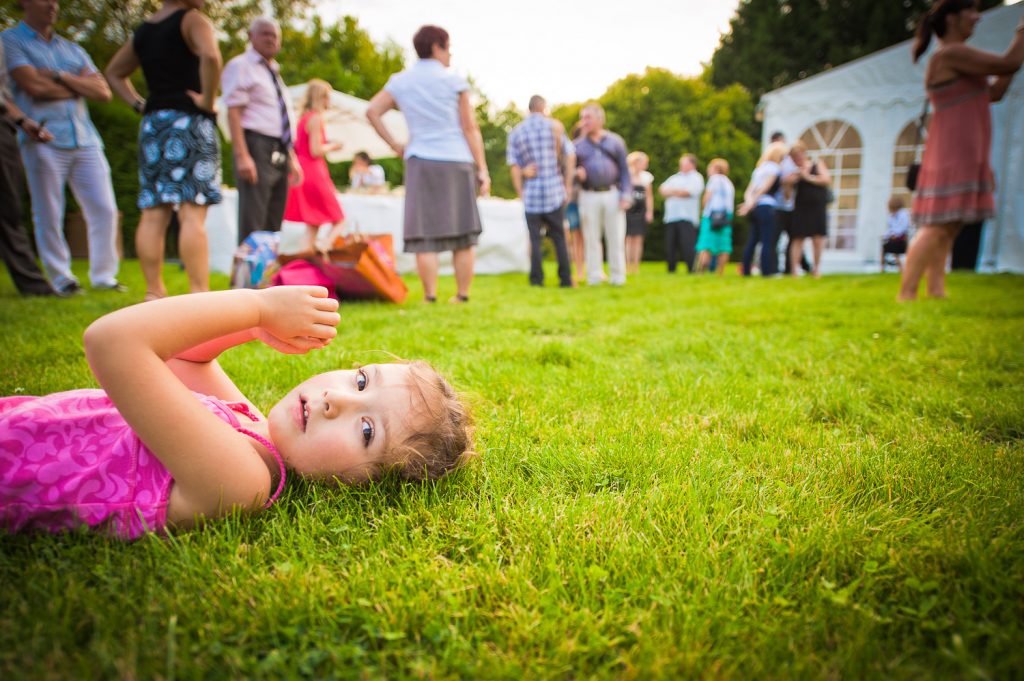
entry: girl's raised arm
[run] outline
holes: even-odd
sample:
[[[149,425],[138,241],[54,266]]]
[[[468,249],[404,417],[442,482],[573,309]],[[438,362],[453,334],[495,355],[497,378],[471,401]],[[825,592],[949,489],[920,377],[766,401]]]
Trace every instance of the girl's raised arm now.
[[[251,442],[205,408],[166,363],[173,358],[187,356],[189,351],[248,331],[299,352],[324,345],[335,336],[337,302],[327,297],[326,289],[318,287],[276,287],[262,291],[238,290],[177,296],[122,309],[98,319],[85,331],[84,346],[92,371],[131,428],[174,476],[176,498],[193,513],[213,518],[235,507],[258,508],[270,494],[270,474]]]

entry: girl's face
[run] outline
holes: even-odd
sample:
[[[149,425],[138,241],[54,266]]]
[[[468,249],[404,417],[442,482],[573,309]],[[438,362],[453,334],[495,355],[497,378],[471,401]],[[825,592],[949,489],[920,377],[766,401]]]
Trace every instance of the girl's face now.
[[[290,468],[305,476],[323,479],[335,477],[346,483],[359,483],[368,480],[385,460],[387,452],[407,439],[421,417],[422,401],[415,389],[409,366],[400,364],[376,364],[353,370],[334,371],[314,376],[296,387],[272,408],[268,416],[271,439]]]

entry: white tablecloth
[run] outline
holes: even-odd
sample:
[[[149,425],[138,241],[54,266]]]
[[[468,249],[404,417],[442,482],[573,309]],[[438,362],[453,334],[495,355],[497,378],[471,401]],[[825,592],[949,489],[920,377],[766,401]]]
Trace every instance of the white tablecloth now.
[[[529,240],[521,201],[481,197],[478,202],[483,230],[476,251],[475,272],[481,274],[494,274],[510,272],[527,272],[529,268]],[[402,233],[404,198],[396,195],[344,194],[338,193],[338,197],[348,221],[352,222],[362,233],[389,233],[393,236],[399,273],[415,272],[415,255],[402,253]],[[207,217],[211,271],[229,273],[237,241],[237,190],[225,188],[223,202],[209,209]],[[302,224],[285,222],[282,228],[282,237],[286,242],[290,236],[305,229]],[[440,254],[441,271],[446,274],[451,272],[451,252]]]

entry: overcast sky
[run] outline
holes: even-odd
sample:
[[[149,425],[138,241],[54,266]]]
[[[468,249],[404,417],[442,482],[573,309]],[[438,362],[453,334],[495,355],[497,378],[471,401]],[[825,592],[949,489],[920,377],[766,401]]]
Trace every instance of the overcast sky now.
[[[391,37],[407,51],[407,64],[416,58],[410,40],[419,26],[429,23],[443,27],[451,34],[452,69],[464,76],[472,76],[485,95],[499,108],[511,101],[524,110],[529,97],[536,93],[545,96],[551,104],[580,101],[600,96],[610,84],[629,73],[641,73],[648,66],[662,67],[685,76],[700,74],[702,62],[708,62],[738,4],[738,0],[593,0],[579,3],[556,0],[514,0],[498,3],[475,0],[318,0],[318,11],[328,24],[347,14],[357,17],[360,25],[377,43]]]

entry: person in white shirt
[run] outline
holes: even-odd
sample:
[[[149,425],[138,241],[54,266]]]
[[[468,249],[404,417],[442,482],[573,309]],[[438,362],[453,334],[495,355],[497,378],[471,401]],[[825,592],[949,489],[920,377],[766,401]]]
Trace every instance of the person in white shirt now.
[[[700,199],[704,188],[704,177],[696,170],[697,159],[693,154],[687,153],[679,158],[679,172],[668,178],[659,188],[660,194],[665,198],[664,211],[667,268],[669,273],[675,273],[679,259],[685,263],[689,272],[694,270],[695,263],[697,231],[701,213]]]
[[[749,233],[743,256],[743,276],[752,275],[752,261],[757,245],[761,245],[760,269],[763,277],[775,276],[778,268],[778,258],[772,247],[776,242],[775,208],[777,204],[777,195],[781,187],[782,170],[780,164],[787,152],[786,145],[782,142],[774,142],[766,148],[753,173],[744,195],[744,203],[737,209],[737,214],[742,216],[749,215]]]
[[[719,275],[723,275],[732,252],[732,223],[735,201],[735,189],[728,177],[729,165],[725,159],[715,158],[707,166],[708,178],[702,202],[703,207],[700,227],[696,248],[698,255],[697,272],[708,271],[713,255],[716,259],[716,270]]]
[[[367,110],[367,118],[382,139],[405,160],[405,191],[403,237],[403,251],[415,254],[425,302],[436,302],[440,252],[451,251],[456,283],[456,294],[448,302],[467,303],[474,272],[474,248],[482,231],[476,197],[489,194],[490,180],[482,138],[471,101],[468,81],[449,70],[451,56],[449,35],[443,28],[427,24],[418,30],[412,41],[419,59],[405,71],[392,75],[381,91],[374,95]],[[383,123],[383,114],[392,109],[402,110],[409,128],[410,137],[408,145],[401,145]]]
[[[371,191],[384,188],[386,181],[383,167],[377,164],[373,164],[370,156],[364,150],[355,154],[349,171],[350,185],[351,189],[367,190]]]
[[[647,170],[649,166],[649,156],[641,151],[633,151],[627,157],[633,191],[633,203],[626,212],[626,236],[625,241],[627,274],[638,274],[642,257],[645,237],[648,227],[653,220],[653,210],[654,206],[652,186],[654,181],[653,175]]]
[[[893,195],[888,202],[888,213],[887,228],[882,238],[881,270],[884,274],[887,254],[893,254],[898,268],[901,274],[903,270],[901,257],[906,253],[911,222],[910,211],[905,207],[902,198]]]

